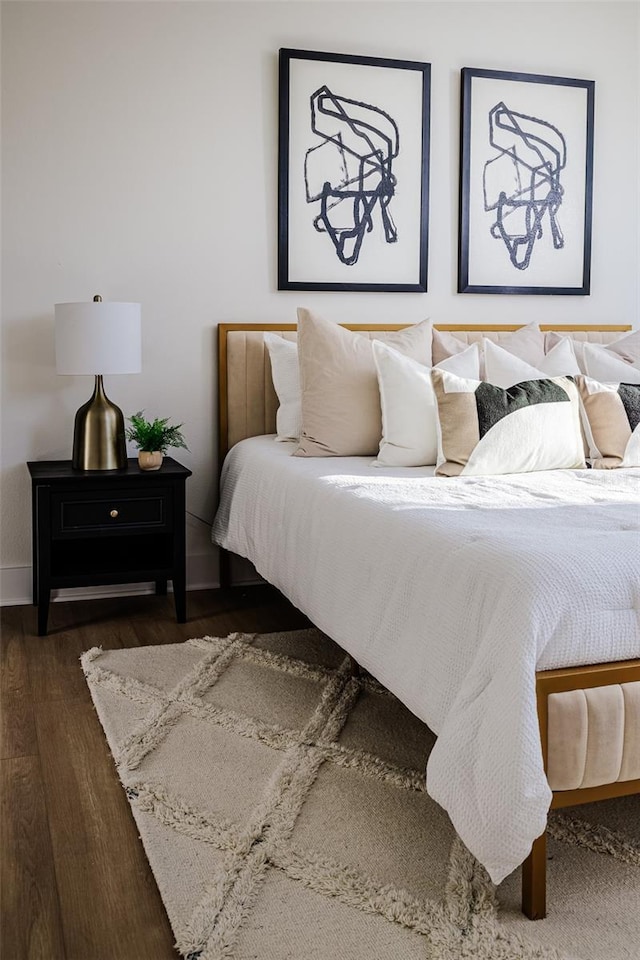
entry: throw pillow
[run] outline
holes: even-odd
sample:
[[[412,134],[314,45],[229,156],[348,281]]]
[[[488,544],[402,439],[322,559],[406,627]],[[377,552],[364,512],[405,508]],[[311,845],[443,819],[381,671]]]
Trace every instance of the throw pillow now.
[[[584,413],[583,420],[588,443],[592,466],[597,469],[606,469],[622,467],[640,467],[640,385],[625,383],[601,383],[585,376],[576,379]]]
[[[371,339],[324,319],[305,309],[298,309],[298,348],[302,404],[302,430],[296,456],[365,456],[377,454],[382,434],[380,397]],[[403,354],[428,366],[430,359],[431,326],[427,320],[395,332],[380,331],[378,337]]]
[[[279,405],[276,415],[277,440],[283,441],[298,440],[300,436],[302,420],[300,380],[298,362],[298,351],[296,342],[287,340],[278,335],[266,332],[263,339],[270,357],[273,384],[279,401]]]
[[[571,376],[581,373],[570,339],[564,337],[542,359],[535,367],[487,339],[483,339],[485,371],[485,380],[497,386],[507,388],[517,383],[527,380],[558,376]]]
[[[545,335],[540,329],[538,323],[532,322],[511,333],[507,338],[500,340],[500,347],[522,360],[539,369],[545,357]]]
[[[538,324],[533,322],[513,332],[500,341],[501,348],[537,368],[545,357],[545,336],[540,330]],[[433,328],[432,341],[432,363],[436,365],[443,360],[463,351],[468,344],[447,331],[439,331]],[[481,352],[481,375],[485,377],[484,360]]]
[[[640,368],[627,362],[601,345],[597,344],[585,343],[584,348],[584,359],[586,375],[595,380],[608,383],[618,383],[622,382],[634,384],[640,384]]]
[[[516,473],[565,468],[583,468],[585,464],[580,423],[578,392],[574,381],[564,377],[525,381],[506,389],[472,379],[463,379],[446,371],[433,369],[432,376],[439,416],[437,475],[448,477]]]
[[[435,464],[437,457],[437,417],[436,402],[431,379],[431,369],[402,354],[381,341],[373,341],[373,351],[377,372],[382,414],[382,437],[377,459],[373,462],[375,466],[409,467]],[[441,362],[437,368],[449,370],[463,377],[479,378],[479,349],[476,343],[461,352]]]
[[[584,353],[585,340],[579,340],[574,337],[568,337],[567,335],[557,331],[548,331],[545,337],[545,348],[547,355],[563,340],[570,340],[577,362],[579,368],[579,372],[583,374],[585,372]]]
[[[461,353],[467,349],[469,344],[449,332],[438,330],[432,326],[432,364],[435,365],[450,357]]]
[[[617,354],[626,360],[636,365],[640,366],[640,329],[618,339],[613,342],[606,345],[606,349]]]

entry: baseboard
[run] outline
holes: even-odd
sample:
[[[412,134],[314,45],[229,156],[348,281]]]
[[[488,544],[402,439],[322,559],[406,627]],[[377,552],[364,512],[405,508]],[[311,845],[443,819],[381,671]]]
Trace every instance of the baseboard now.
[[[0,572],[0,606],[32,604],[32,570],[30,566],[3,568]],[[52,592],[52,601],[87,599],[148,594],[155,592],[155,585],[151,583],[103,585],[92,587],[70,588]],[[212,553],[187,556],[187,590],[207,589],[219,587],[217,559]]]

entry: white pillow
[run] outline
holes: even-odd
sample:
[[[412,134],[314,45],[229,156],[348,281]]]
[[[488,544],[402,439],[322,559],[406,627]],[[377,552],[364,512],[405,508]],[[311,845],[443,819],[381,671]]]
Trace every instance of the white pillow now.
[[[499,387],[508,388],[518,383],[528,380],[560,376],[576,375],[581,373],[571,342],[568,338],[562,338],[535,367],[487,339],[483,341],[484,348],[485,380]]]
[[[437,455],[437,412],[435,396],[431,380],[431,368],[403,355],[380,341],[373,341],[373,350],[379,385],[382,415],[382,438],[375,466],[409,467],[435,464]],[[478,379],[479,373],[479,349],[476,343],[440,363],[436,367],[453,372],[464,378]]]
[[[623,360],[601,345],[597,344],[585,343],[584,348],[584,359],[587,377],[605,383],[623,383],[640,384],[640,368]]]
[[[297,344],[278,335],[266,332],[263,339],[268,350],[271,364],[273,385],[279,400],[279,406],[276,416],[276,440],[283,441],[298,440],[302,429],[301,393]]]
[[[584,357],[584,346],[587,341],[570,338],[558,331],[550,331],[546,333],[545,342],[545,349],[547,354],[564,339],[569,339],[572,345],[573,349],[578,365],[581,374],[586,373]]]

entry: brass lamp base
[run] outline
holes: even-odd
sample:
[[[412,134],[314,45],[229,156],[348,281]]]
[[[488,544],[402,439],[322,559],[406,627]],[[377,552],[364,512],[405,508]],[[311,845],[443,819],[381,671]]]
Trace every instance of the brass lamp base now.
[[[72,463],[73,469],[84,470],[114,470],[126,468],[127,464],[124,418],[121,410],[108,399],[104,391],[102,375],[96,375],[94,392],[90,400],[78,409],[75,418]]]

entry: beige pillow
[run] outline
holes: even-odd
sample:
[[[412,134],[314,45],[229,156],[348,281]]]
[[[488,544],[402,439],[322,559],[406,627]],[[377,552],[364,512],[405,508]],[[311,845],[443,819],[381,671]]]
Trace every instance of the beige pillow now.
[[[469,346],[469,342],[458,337],[446,331],[441,331],[433,327],[432,330],[432,365],[436,365],[444,360],[463,352]]]
[[[606,345],[607,349],[617,354],[627,361],[640,366],[640,330],[636,330]]]
[[[532,366],[540,368],[545,356],[545,336],[535,321],[522,327],[503,338],[499,342],[500,347]],[[468,346],[468,342],[462,333],[460,338],[453,334],[446,331],[440,331],[433,327],[432,362],[434,366],[443,360],[459,353]],[[482,331],[482,325],[477,328]]]
[[[597,469],[608,469],[622,467],[640,467],[640,385],[627,383],[601,383],[585,376],[575,378],[582,402],[583,420],[592,466]]]
[[[298,347],[302,401],[302,431],[295,455],[311,457],[330,456],[376,456],[382,435],[381,405],[371,339],[326,320],[301,307],[298,311]],[[392,332],[382,331],[374,336],[403,354],[428,366],[430,362],[431,326],[427,320],[398,331]]]

